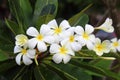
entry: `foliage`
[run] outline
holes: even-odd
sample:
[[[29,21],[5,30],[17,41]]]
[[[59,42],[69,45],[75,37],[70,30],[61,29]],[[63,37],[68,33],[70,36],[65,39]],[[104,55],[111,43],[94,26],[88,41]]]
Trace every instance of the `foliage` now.
[[[38,29],[42,24],[47,23],[51,20],[55,18],[56,18],[57,11],[58,7],[58,1],[56,0],[37,0],[35,1],[35,5],[32,6],[31,4],[33,4],[28,0],[8,0],[10,8],[11,13],[13,18],[11,19],[5,19],[5,21],[6,25],[2,25],[4,24],[0,23],[3,27],[0,27],[1,28],[0,31],[0,79],[3,80],[92,80],[92,77],[93,75],[101,77],[109,77],[115,80],[119,80],[120,78],[120,76],[117,74],[109,70],[108,68],[109,66],[106,65],[110,65],[110,63],[106,64],[103,64],[107,60],[101,60],[101,58],[95,55],[95,53],[91,51],[87,50],[83,48],[83,52],[81,49],[81,52],[77,54],[77,56],[74,60],[74,57],[69,63],[65,64],[61,63],[62,64],[56,64],[51,60],[51,56],[47,56],[41,59],[38,59],[38,64],[40,65],[37,65],[34,63],[28,66],[23,65],[19,66],[15,63],[15,56],[13,52],[14,44],[15,41],[14,38],[17,34],[26,34],[25,32],[29,26],[34,26]],[[91,5],[91,4],[77,14],[72,17],[68,20],[72,26],[80,25],[83,26],[88,23],[89,19],[87,14],[84,14],[84,10],[85,12]],[[119,56],[112,54],[113,57],[119,58]],[[107,67],[100,67],[105,65],[107,66]],[[108,54],[107,57],[112,56]],[[6,26],[7,26],[8,27],[6,32]],[[90,56],[93,59],[89,59]],[[84,59],[87,58],[89,58],[88,59]],[[101,62],[101,63],[98,62],[102,61]]]

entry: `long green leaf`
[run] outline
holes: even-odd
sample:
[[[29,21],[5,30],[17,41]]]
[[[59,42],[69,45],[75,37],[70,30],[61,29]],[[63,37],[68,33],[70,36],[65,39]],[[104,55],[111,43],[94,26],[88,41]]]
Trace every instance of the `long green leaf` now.
[[[83,68],[92,72],[99,74],[103,76],[106,76],[116,80],[119,80],[120,78],[120,76],[115,73],[112,72],[108,70],[98,67],[88,64],[89,63],[80,62],[76,60],[71,60],[70,64],[71,62],[71,64],[81,68]]]
[[[57,73],[60,77],[66,80],[78,80],[76,78],[69,74],[54,66],[49,63],[44,61],[44,63],[48,69],[52,70]]]
[[[5,21],[10,30],[15,34],[13,35],[21,34],[25,32],[20,28],[18,24],[13,21],[6,19]]]
[[[45,80],[45,79],[38,66],[37,65],[34,69],[34,75],[36,80]]]
[[[39,16],[43,16],[49,17],[49,14],[50,15],[54,15],[55,16],[57,12],[58,0],[37,0],[35,5],[34,16],[33,20],[35,23],[37,19],[38,21]],[[42,17],[41,19],[43,19]],[[47,16],[47,15],[48,15],[48,16]]]
[[[40,16],[36,22],[36,25],[38,29],[39,29],[41,25],[47,23],[51,20],[55,18],[54,17],[53,15],[43,15],[45,16]]]
[[[85,72],[85,70],[83,69],[70,64],[69,63],[65,64],[62,63],[58,65],[59,64],[51,63],[51,65],[55,66],[64,71],[73,76],[79,80],[92,80],[92,76]],[[83,78],[83,76],[84,76],[84,77]]]
[[[8,59],[9,58],[7,54],[1,50],[0,51],[0,61],[4,61]]]
[[[23,19],[24,23],[23,22],[24,26],[25,31],[32,23],[31,18],[32,20],[32,10],[33,12],[32,7],[29,0],[19,0],[19,3],[22,15],[23,15]]]
[[[89,5],[84,9],[72,17],[68,20],[71,26],[75,26],[76,25],[80,22],[80,18],[85,11],[93,5],[91,4]]]

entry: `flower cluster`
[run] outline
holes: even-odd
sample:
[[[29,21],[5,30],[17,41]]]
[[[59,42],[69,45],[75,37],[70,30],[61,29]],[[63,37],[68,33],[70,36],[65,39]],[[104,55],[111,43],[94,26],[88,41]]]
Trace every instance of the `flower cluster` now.
[[[51,21],[47,24],[45,24],[41,25],[39,32],[35,27],[29,27],[26,32],[30,39],[25,35],[24,34],[20,34],[15,37],[16,41],[15,43],[16,45],[14,48],[14,53],[18,53],[15,59],[16,59],[16,63],[19,65],[21,65],[22,61],[25,65],[28,65],[32,63],[33,62],[32,59],[35,59],[37,54],[39,53],[43,53],[47,51],[50,51],[48,52],[54,56],[52,58],[55,63],[61,63],[61,62],[65,63],[69,62],[72,56],[75,56],[75,52],[77,52],[81,50],[83,46],[86,46],[89,50],[93,50],[98,56],[102,56],[104,52],[105,53],[109,53],[111,51],[115,52],[120,51],[120,40],[117,40],[117,38],[115,38],[110,41],[111,40],[106,40],[102,41],[98,38],[96,38],[94,34],[93,35],[94,30],[99,29],[103,30],[107,32],[113,32],[114,30],[113,26],[112,25],[112,20],[108,18],[106,20],[101,26],[97,27],[94,28],[92,25],[88,24],[85,25],[85,27],[77,26],[70,26],[69,22],[67,20],[63,20],[60,24],[61,25],[58,25],[55,19]]]

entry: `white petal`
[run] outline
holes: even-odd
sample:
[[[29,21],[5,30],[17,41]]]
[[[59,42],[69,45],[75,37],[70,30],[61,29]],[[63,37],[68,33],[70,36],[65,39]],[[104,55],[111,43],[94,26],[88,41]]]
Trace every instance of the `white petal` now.
[[[61,56],[63,55],[58,54],[54,54],[53,57],[53,61],[58,64],[61,62],[62,62],[63,57]]]
[[[78,40],[82,45],[83,47],[86,43],[86,42],[83,38],[82,36],[77,36],[75,37],[77,41]]]
[[[107,18],[104,23],[111,25],[112,25],[113,21],[112,23],[112,19],[108,18]]]
[[[60,26],[63,30],[67,30],[65,29],[70,28],[70,26],[67,20],[63,20],[60,24],[60,25],[59,28]]]
[[[116,42],[117,40],[117,38],[115,38],[111,39],[112,42]]]
[[[56,29],[54,28],[58,27],[56,20],[55,19],[51,21],[46,25],[50,26],[50,28]]]
[[[71,44],[72,50],[77,51],[79,51],[82,47],[82,45],[80,43],[76,42],[75,42]]]
[[[67,54],[74,56],[75,54],[73,50],[69,49],[68,50]]]
[[[36,50],[34,49],[29,49],[27,52],[27,56],[30,58],[34,58],[35,56]]]
[[[87,34],[91,34],[94,30],[94,27],[88,24],[86,24],[85,27],[85,31]]]
[[[21,65],[21,60],[22,54],[20,52],[16,57],[15,59],[17,64],[20,65]]]
[[[71,57],[70,55],[65,55],[63,58],[63,60],[64,64],[68,63],[70,61]]]
[[[47,46],[44,42],[40,41],[40,43],[39,41],[37,47],[40,52],[45,52],[47,50]]]
[[[27,29],[27,35],[32,36],[33,36],[33,37],[38,35],[39,33],[36,28],[32,27],[31,27]]]
[[[32,64],[33,61],[25,55],[23,55],[23,62],[25,65],[29,65]]]
[[[98,38],[95,39],[95,44],[101,44],[101,40]]]
[[[29,48],[31,48],[31,49],[35,48],[35,47],[38,42],[36,39],[37,38],[33,38],[29,40],[28,43]]]
[[[50,35],[50,31],[51,31],[50,27],[47,25],[43,24],[40,28],[40,34],[45,35],[43,36],[47,35]]]
[[[68,42],[69,39],[67,38],[65,40],[64,38],[61,42],[61,45],[65,45],[69,44],[69,40]]]
[[[96,53],[98,56],[102,56],[103,54],[103,52],[96,52]]]
[[[87,47],[90,51],[91,50],[94,48],[94,44],[92,42],[88,41],[87,43]]]
[[[89,40],[94,43],[95,43],[95,35],[91,34],[90,36],[89,34]]]
[[[14,53],[22,52],[20,51],[23,49],[19,46],[15,46],[14,49]]]
[[[50,53],[58,53],[59,51],[60,46],[57,44],[52,44],[50,47]]]
[[[102,42],[102,44],[104,47],[104,51],[105,53],[109,53],[111,46],[109,45],[111,45],[109,40],[106,40]]]
[[[116,48],[118,49],[117,50],[120,52],[120,46]]]
[[[54,39],[54,37],[52,36],[46,36],[45,38],[44,36],[44,41],[47,43],[51,44],[55,42]]]
[[[85,32],[84,31],[83,27],[79,26],[78,25],[75,29],[75,32],[80,35],[81,35]]]

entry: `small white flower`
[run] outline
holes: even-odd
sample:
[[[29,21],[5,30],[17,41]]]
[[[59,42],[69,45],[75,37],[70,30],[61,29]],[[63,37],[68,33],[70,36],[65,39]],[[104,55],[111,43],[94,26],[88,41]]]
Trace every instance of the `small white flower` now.
[[[27,47],[23,47],[23,48],[19,46],[15,46],[14,48],[14,52],[15,54],[18,53],[20,54],[17,54],[16,58],[15,59],[17,64],[20,65],[21,65],[21,61],[22,62],[26,65],[28,65],[32,64],[33,61],[30,59],[34,59],[36,51],[35,49],[27,49]]]
[[[108,18],[107,18],[103,24],[98,27],[94,28],[96,29],[105,30],[103,31],[109,32],[110,32],[110,33],[114,31],[114,27],[112,25],[112,19]]]
[[[94,34],[91,34],[95,31],[94,30],[93,26],[86,24],[85,26],[85,30],[82,28],[84,27],[78,26],[75,28],[75,32],[78,34],[77,38],[81,44],[82,43],[84,45],[86,45],[89,50],[92,50],[92,47],[95,40],[95,38]]]
[[[73,57],[75,53],[71,50],[68,46],[62,45],[61,46],[57,44],[52,44],[50,47],[50,53],[53,54],[54,54],[53,57],[53,61],[58,64],[59,63],[63,61],[65,64],[70,61],[72,55]]]
[[[21,46],[23,46],[27,44],[28,40],[27,36],[22,34],[20,34],[15,37],[16,41],[15,44]]]
[[[70,26],[67,20],[63,20],[60,24],[58,27],[58,25],[55,19],[51,21],[46,25],[44,24],[43,26],[47,27],[46,28],[45,32],[48,32],[48,35],[50,35],[54,37],[56,43],[60,43],[58,42],[62,39],[60,37],[62,33],[68,29],[69,27],[70,29]]]
[[[120,51],[120,38],[118,41],[117,38],[114,38],[110,41],[112,41],[111,46],[111,50],[114,52]]]
[[[108,40],[104,40],[102,43],[101,41],[98,37],[97,39],[96,37],[95,42],[93,49],[95,51],[98,56],[102,56],[104,52],[105,53],[109,53],[111,46],[110,45],[110,41]]]
[[[39,33],[36,28],[32,27],[28,28],[27,33],[28,35],[34,37],[28,41],[28,46],[33,49],[34,48],[37,46],[38,50],[41,52],[43,52],[47,50],[47,46],[46,43],[49,43],[50,44],[54,42],[54,38],[52,36],[48,36],[46,35],[47,33],[43,30],[45,29],[44,26],[41,26],[40,31]]]
[[[61,44],[65,45],[70,46],[70,48],[74,51],[78,51],[82,48],[82,44],[77,40],[79,39],[75,37],[77,37],[74,32],[75,27],[73,27],[69,28],[66,32],[67,33],[62,34],[64,38],[63,39],[61,42]]]

